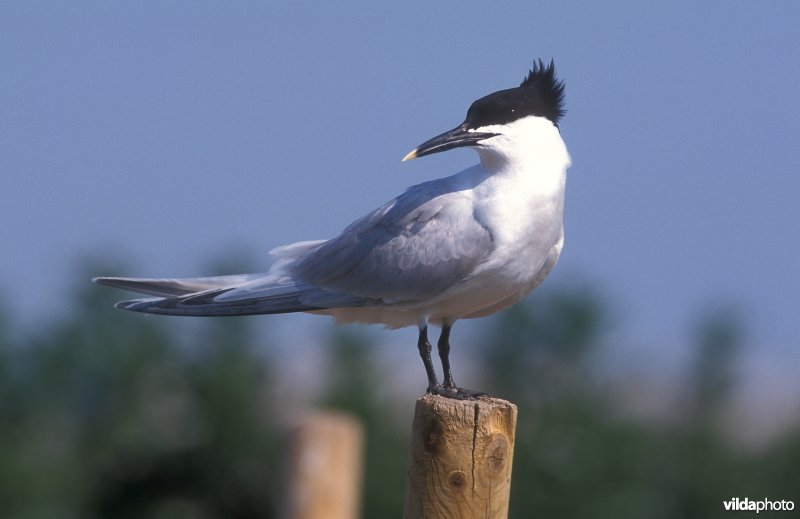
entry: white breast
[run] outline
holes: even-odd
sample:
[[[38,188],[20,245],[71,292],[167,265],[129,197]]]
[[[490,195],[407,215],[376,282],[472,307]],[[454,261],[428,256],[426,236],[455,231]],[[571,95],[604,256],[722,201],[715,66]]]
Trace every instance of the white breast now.
[[[570,163],[568,153],[557,129],[549,122],[539,117],[515,122],[517,127],[510,131],[505,126],[504,135],[493,140],[500,140],[492,147],[481,151],[481,166],[489,175],[473,189],[475,217],[492,234],[494,249],[491,256],[468,280],[456,287],[436,307],[431,315],[434,322],[438,317],[463,318],[478,317],[496,312],[517,302],[540,283],[557,263],[563,244],[563,216],[566,170]],[[526,143],[522,150],[519,145],[520,140]]]

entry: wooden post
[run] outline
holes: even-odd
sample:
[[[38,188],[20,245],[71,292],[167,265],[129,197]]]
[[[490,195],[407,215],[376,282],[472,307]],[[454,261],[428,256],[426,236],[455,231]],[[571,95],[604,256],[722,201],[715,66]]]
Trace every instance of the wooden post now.
[[[315,412],[302,419],[292,432],[290,440],[288,489],[283,517],[287,519],[354,519],[358,517],[361,497],[363,430],[359,421],[350,415],[330,412]]]
[[[424,395],[417,400],[412,428],[411,450],[407,475],[404,514],[405,519],[440,519],[449,518],[470,519],[474,518],[507,519],[510,490],[512,462],[517,413],[517,406],[504,400],[485,397],[475,401],[460,401],[432,395]]]

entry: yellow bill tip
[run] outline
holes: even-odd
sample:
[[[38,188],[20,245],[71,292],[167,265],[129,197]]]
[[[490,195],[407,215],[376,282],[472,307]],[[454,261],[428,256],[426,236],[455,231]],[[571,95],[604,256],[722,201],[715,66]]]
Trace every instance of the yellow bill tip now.
[[[415,148],[406,155],[403,157],[402,162],[408,161],[413,159],[417,157],[417,149]]]

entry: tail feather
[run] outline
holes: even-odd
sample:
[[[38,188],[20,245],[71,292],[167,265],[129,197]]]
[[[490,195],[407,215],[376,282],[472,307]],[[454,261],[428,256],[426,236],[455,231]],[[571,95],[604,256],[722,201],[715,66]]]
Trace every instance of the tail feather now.
[[[206,278],[168,279],[118,278],[94,278],[94,282],[159,297],[122,301],[116,304],[116,308],[152,314],[190,316],[235,316],[313,311],[341,307],[359,307],[369,304],[371,300],[343,293],[330,292],[316,286],[294,281],[287,277],[259,274]]]
[[[218,289],[236,287],[258,277],[264,276],[264,274],[244,274],[223,276],[175,279],[151,278],[98,277],[91,280],[95,283],[110,286],[140,293],[167,298],[184,296],[195,293]]]

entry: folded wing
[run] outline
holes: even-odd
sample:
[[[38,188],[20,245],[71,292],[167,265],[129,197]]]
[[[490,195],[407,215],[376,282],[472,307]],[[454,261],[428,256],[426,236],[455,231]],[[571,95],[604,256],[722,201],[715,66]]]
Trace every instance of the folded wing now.
[[[350,307],[365,307],[401,305],[407,308],[430,303],[450,288],[468,279],[492,251],[492,235],[476,220],[470,196],[449,186],[447,182],[435,181],[412,187],[396,199],[353,223],[340,236],[328,241],[301,242],[276,249],[273,253],[279,258],[268,273],[181,279],[98,278],[95,282],[157,297],[120,302],[117,307],[140,312],[175,315],[218,316],[284,313]]]

